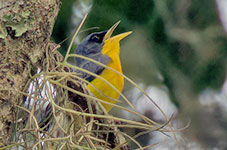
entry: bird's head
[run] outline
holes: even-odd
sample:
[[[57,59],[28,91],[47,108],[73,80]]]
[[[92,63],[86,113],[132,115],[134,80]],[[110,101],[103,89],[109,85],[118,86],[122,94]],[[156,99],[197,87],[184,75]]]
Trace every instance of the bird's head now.
[[[101,55],[105,55],[110,56],[107,54],[111,53],[115,53],[118,54],[119,52],[119,44],[120,40],[121,40],[133,32],[130,32],[132,31],[124,33],[111,37],[112,34],[120,22],[119,20],[118,22],[113,25],[109,30],[100,32],[96,32],[89,35],[79,44],[78,45],[75,53],[81,55],[91,58],[96,59]],[[75,61],[79,63],[82,63],[79,61],[83,61],[83,60],[76,58]]]
[[[102,49],[102,53],[106,55],[119,54],[120,47],[119,42],[130,34],[133,32],[131,31],[127,32],[116,35],[112,37],[111,38],[112,34],[118,25],[119,25],[120,21],[119,21],[113,25],[106,33],[103,39],[104,45]]]

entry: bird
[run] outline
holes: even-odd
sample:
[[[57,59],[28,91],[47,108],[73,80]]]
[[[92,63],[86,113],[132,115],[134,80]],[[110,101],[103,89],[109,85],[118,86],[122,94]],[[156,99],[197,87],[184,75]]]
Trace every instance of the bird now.
[[[106,80],[114,86],[118,91],[122,92],[124,85],[124,78],[122,75],[122,69],[120,57],[120,41],[132,33],[132,31],[130,31],[116,35],[112,37],[111,36],[114,31],[120,22],[120,21],[113,25],[110,29],[105,31],[97,32],[92,33],[83,39],[81,43],[76,46],[75,54],[84,56],[97,61],[115,70],[121,74],[117,73],[96,63],[90,61],[82,58],[75,57],[74,60],[75,65],[79,67],[87,70],[100,76]],[[80,77],[91,83],[87,85],[88,90],[97,98],[115,104],[117,101],[112,99],[119,99],[120,95],[114,88],[107,84],[104,80],[85,72],[80,71]],[[111,110],[113,106],[105,103],[100,102],[108,113]]]

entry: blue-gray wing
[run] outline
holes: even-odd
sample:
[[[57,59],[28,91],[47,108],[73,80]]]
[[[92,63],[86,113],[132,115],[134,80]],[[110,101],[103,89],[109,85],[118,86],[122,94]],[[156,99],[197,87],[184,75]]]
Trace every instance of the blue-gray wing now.
[[[103,71],[106,68],[104,67],[99,65],[88,60],[84,60],[79,62],[81,62],[81,63],[76,65],[81,68],[82,68],[98,75],[100,75]],[[110,62],[110,58],[107,56],[100,53],[98,54],[94,54],[96,55],[92,57],[90,56],[89,58],[93,59],[105,65],[106,65]],[[87,73],[77,70],[75,71],[80,74],[79,75],[79,76],[84,79],[90,82],[93,80],[94,80],[95,76],[91,75],[92,74]]]

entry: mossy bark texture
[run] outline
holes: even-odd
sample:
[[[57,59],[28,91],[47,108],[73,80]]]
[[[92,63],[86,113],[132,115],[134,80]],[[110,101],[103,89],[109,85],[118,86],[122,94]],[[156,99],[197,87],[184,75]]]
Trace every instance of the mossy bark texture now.
[[[50,39],[55,20],[59,10],[60,6],[59,0],[0,0],[0,69],[0,147],[7,145],[14,125],[18,120],[15,120],[16,116],[15,115],[18,108],[16,106],[23,103],[23,95],[21,92],[26,92],[26,82],[29,78],[29,75],[33,69],[42,64],[41,61],[45,55],[46,48],[51,45]]]

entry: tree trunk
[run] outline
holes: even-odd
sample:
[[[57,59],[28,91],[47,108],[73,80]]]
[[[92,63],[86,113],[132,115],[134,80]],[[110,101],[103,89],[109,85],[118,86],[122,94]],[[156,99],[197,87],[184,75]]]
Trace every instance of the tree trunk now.
[[[8,145],[11,137],[10,137],[13,133],[17,122],[18,122],[16,114],[17,114],[18,108],[23,102],[23,95],[21,92],[27,92],[27,82],[29,79],[29,75],[32,71],[36,71],[37,67],[42,65],[40,61],[44,59],[47,47],[53,46],[55,45],[50,43],[50,39],[55,20],[59,10],[60,6],[59,0],[0,0],[0,71],[0,147]]]

